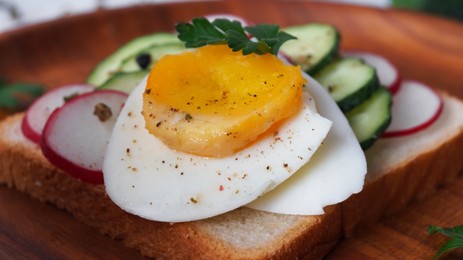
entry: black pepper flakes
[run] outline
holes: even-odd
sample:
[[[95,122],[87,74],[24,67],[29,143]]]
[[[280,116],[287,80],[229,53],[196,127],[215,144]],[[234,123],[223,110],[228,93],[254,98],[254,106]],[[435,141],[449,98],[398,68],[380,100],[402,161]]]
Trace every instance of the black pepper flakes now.
[[[77,92],[75,93],[73,93],[69,95],[64,97],[63,99],[65,103],[71,100],[79,95]]]
[[[140,53],[136,58],[136,62],[139,67],[144,70],[145,69],[147,69],[151,62],[151,57],[149,53]]]
[[[159,121],[156,125],[156,127],[160,127],[161,123],[161,121]]]
[[[99,103],[95,105],[95,106],[93,114],[98,117],[98,118],[101,122],[105,122],[106,121],[110,118],[112,117],[112,111],[110,107],[103,103]]]

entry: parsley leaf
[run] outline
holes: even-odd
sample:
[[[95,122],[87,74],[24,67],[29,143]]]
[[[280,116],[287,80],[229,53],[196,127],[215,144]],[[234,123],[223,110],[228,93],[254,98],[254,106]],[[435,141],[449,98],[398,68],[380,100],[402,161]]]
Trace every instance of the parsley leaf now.
[[[10,111],[20,111],[25,109],[38,97],[43,93],[43,87],[39,85],[34,84],[22,83],[7,84],[4,82],[0,82],[0,109],[6,109]]]
[[[440,233],[449,237],[452,238],[452,239],[445,243],[437,252],[435,257],[439,257],[440,256],[444,253],[450,250],[459,248],[463,248],[463,225],[451,228],[443,228],[435,226],[429,225],[428,230],[429,234]]]
[[[203,46],[209,44],[221,44],[225,43],[224,36],[223,32],[220,31],[214,26],[205,18],[201,18],[199,19],[193,19],[191,24],[189,23],[180,23],[176,25],[176,29],[179,33],[178,38],[182,41],[186,42],[186,47],[190,48],[194,48]]]
[[[180,40],[185,42],[186,47],[192,48],[199,47],[210,44],[226,44],[234,51],[242,51],[243,55],[247,55],[251,53],[262,54],[270,53],[276,55],[279,49],[284,42],[296,38],[288,33],[280,31],[278,25],[268,24],[262,24],[245,27],[238,21],[232,21],[225,19],[215,19],[212,23],[205,18],[194,18],[191,23],[177,23],[176,28]],[[248,34],[254,37],[250,38]]]
[[[211,23],[222,31],[225,32],[230,30],[231,31],[235,31],[244,35],[245,34],[244,29],[239,21],[231,21],[227,19],[222,19],[218,18],[220,19],[216,19]]]

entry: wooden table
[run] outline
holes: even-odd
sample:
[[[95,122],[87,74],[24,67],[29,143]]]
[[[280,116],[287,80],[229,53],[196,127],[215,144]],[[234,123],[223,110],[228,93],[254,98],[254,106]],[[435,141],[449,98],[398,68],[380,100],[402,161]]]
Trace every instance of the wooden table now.
[[[12,81],[26,81],[43,83],[49,87],[55,87],[65,83],[82,82],[96,62],[125,42],[138,35],[161,30],[171,30],[175,22],[210,13],[232,13],[257,23],[270,22],[286,26],[316,21],[330,23],[338,27],[343,36],[342,49],[357,49],[379,53],[391,60],[397,67],[404,78],[418,80],[463,98],[463,24],[440,18],[406,11],[373,9],[362,7],[301,1],[224,1],[136,7],[112,11],[99,11],[95,13],[32,26],[0,35],[0,74]],[[4,187],[0,187],[0,258],[14,257],[21,258],[43,257],[52,258],[138,258],[138,253],[131,250],[74,220],[72,216],[51,206],[37,202],[22,194]],[[435,196],[423,202],[416,203],[407,209],[386,219],[383,223],[353,238],[341,242],[328,258],[333,259],[346,258],[361,259],[368,258],[429,258],[438,247],[444,243],[445,238],[439,235],[427,236],[426,229],[428,224],[447,226],[463,224],[463,177],[458,181],[441,189]],[[447,257],[463,258],[463,252],[457,251]]]

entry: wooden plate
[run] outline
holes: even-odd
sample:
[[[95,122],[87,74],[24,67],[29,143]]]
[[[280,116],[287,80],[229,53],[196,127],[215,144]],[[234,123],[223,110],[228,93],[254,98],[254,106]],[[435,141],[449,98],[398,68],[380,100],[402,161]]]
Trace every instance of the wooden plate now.
[[[338,27],[343,37],[342,48],[376,52],[390,59],[397,67],[404,78],[418,80],[463,98],[462,76],[463,72],[463,24],[444,19],[406,11],[373,9],[361,7],[303,1],[237,1],[203,2],[142,6],[110,11],[100,10],[91,14],[73,17],[20,29],[0,35],[0,73],[10,81],[26,81],[42,83],[51,88],[64,84],[84,81],[89,72],[99,60],[133,37],[151,32],[172,30],[175,22],[210,13],[233,13],[256,23],[270,22],[286,26],[316,21],[330,23]],[[39,257],[46,258],[138,258],[138,253],[124,247],[121,243],[112,240],[76,221],[72,216],[51,206],[39,203],[15,191],[0,187],[0,258],[10,257],[25,258]],[[374,236],[362,236],[345,242],[332,254],[337,257],[388,256],[403,258],[407,256],[423,257],[428,256],[443,243],[443,239],[428,239],[424,231],[420,236],[408,235],[414,228],[392,230],[405,236],[404,243],[391,243],[387,232],[403,218],[412,222],[424,224],[419,215],[410,215],[394,216],[385,230],[384,225],[373,230]],[[433,205],[422,204],[414,206],[433,216],[434,224],[453,225],[463,222],[463,206],[451,212],[455,218],[444,218],[433,212]],[[462,180],[439,193],[437,203],[447,203],[448,208],[454,207],[455,197],[462,201]],[[451,193],[453,200],[444,199],[447,193]],[[380,245],[388,244],[388,248],[382,249]],[[411,246],[415,247],[413,251],[406,250]],[[418,226],[419,231],[426,227]]]

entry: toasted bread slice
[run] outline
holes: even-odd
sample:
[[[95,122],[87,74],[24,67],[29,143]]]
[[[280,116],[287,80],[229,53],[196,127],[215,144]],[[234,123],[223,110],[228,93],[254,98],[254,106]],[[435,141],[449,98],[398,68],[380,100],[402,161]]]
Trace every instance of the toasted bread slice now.
[[[116,206],[107,196],[102,185],[96,186],[82,182],[55,168],[43,156],[38,146],[25,138],[21,133],[20,126],[23,114],[13,116],[0,123],[0,182],[26,193],[39,200],[49,202],[70,212],[78,219],[115,239],[121,239],[129,247],[137,249],[145,256],[161,258],[221,258],[250,259],[273,258],[320,258],[327,254],[343,236],[352,234],[357,229],[377,221],[386,214],[403,208],[412,200],[426,197],[432,194],[437,186],[455,179],[463,168],[463,162],[455,151],[463,145],[463,103],[443,93],[445,107],[442,115],[433,126],[417,134],[398,138],[379,140],[367,153],[369,169],[364,190],[341,204],[327,207],[323,216],[295,216],[269,213],[243,208],[209,219],[198,221],[172,224],[149,221],[127,213]]]

